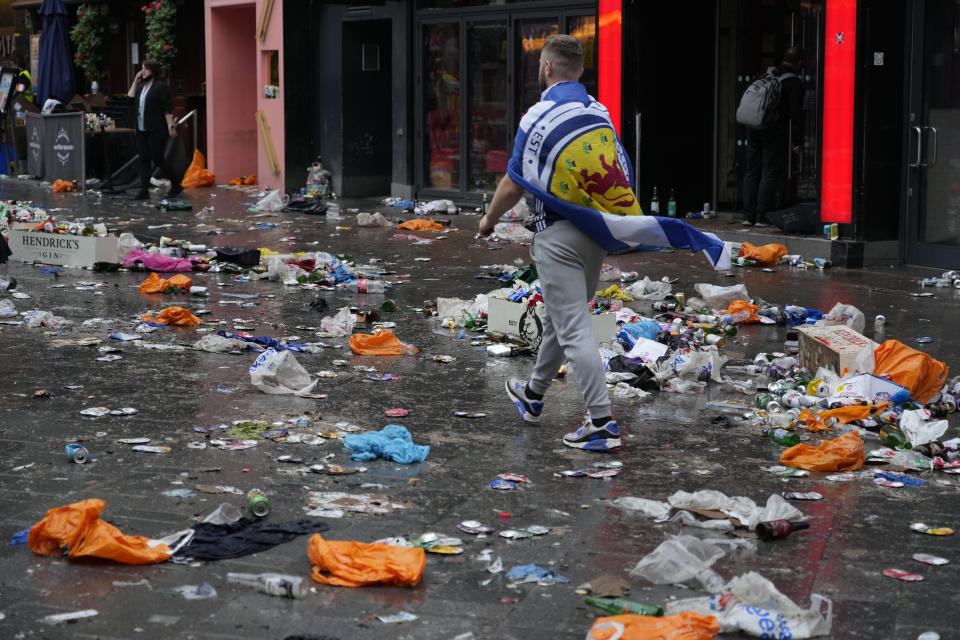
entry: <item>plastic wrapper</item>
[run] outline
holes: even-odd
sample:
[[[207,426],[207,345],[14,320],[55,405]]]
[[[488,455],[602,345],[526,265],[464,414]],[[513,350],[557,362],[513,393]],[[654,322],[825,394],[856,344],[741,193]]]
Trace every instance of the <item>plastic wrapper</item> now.
[[[924,409],[918,410],[908,410],[903,412],[899,426],[910,442],[911,446],[915,447],[932,441],[939,440],[948,429],[948,420],[941,420],[928,422],[929,412]]]
[[[268,349],[261,354],[250,367],[251,383],[261,391],[270,394],[288,394],[301,395],[310,394],[319,380],[311,381],[309,373],[299,363],[290,351],[277,351],[273,349]]]
[[[949,368],[942,362],[936,360],[927,354],[908,347],[897,340],[887,340],[874,351],[875,363],[874,374],[880,376],[888,374],[893,381],[909,389],[912,398],[918,402],[926,403],[939,392],[948,378]]]
[[[209,334],[204,336],[193,345],[194,348],[199,350],[216,353],[228,353],[232,352],[237,353],[249,350],[249,344],[243,340],[232,339],[217,335]]]
[[[106,504],[104,500],[89,499],[49,510],[43,519],[31,527],[28,540],[29,548],[38,555],[51,555],[60,552],[62,547],[66,546],[69,557],[89,556],[113,560],[125,564],[137,565],[163,562],[173,554],[167,545],[143,536],[126,535],[114,526],[99,518]]]
[[[667,295],[671,293],[672,286],[669,282],[653,281],[646,276],[641,280],[636,281],[629,285],[625,290],[634,300],[663,300]]]
[[[623,509],[634,512],[638,512],[653,518],[658,522],[663,521],[667,519],[672,508],[668,503],[630,496],[624,496],[613,501],[613,504]]]
[[[834,439],[821,442],[818,447],[802,443],[786,449],[781,455],[780,463],[786,466],[814,471],[853,471],[861,468],[865,459],[863,443],[858,432],[852,431]]]
[[[739,284],[725,287],[706,283],[696,283],[694,288],[702,299],[705,305],[711,309],[724,309],[735,300],[749,300],[750,296],[744,284]]]
[[[401,342],[394,333],[388,330],[383,329],[371,334],[354,334],[349,341],[351,350],[357,355],[414,355],[419,351],[411,344]]]
[[[856,307],[852,305],[841,303],[837,303],[829,312],[816,322],[816,326],[826,326],[841,325],[849,327],[858,333],[862,333],[865,326],[865,316],[863,312]]]
[[[494,230],[494,234],[501,239],[506,241],[518,243],[531,242],[535,233],[526,228],[523,224],[511,222],[502,222],[496,224]]]
[[[165,293],[169,291],[176,292],[183,289],[189,289],[192,285],[192,279],[184,275],[177,274],[168,279],[159,277],[155,272],[150,274],[146,280],[139,286],[138,290],[142,293]]]
[[[725,555],[724,549],[710,541],[687,535],[673,536],[662,543],[648,555],[641,559],[630,572],[631,575],[644,578],[655,584],[675,584],[696,578],[706,571],[719,559]]]
[[[371,214],[367,212],[361,212],[357,214],[357,225],[361,227],[384,227],[391,226],[389,222],[381,213],[377,212]]]
[[[330,334],[336,337],[350,335],[352,332],[356,323],[356,318],[348,307],[343,307],[333,316],[324,317],[321,321],[321,330]]]
[[[668,501],[671,506],[678,509],[699,509],[719,511],[740,521],[743,526],[752,529],[760,522],[780,519],[795,520],[804,518],[803,513],[794,507],[780,496],[775,494],[769,496],[765,507],[761,508],[750,498],[743,496],[730,497],[720,491],[712,490],[700,490],[693,493],[678,491],[669,497]]]
[[[754,637],[767,638],[771,637],[801,639],[830,635],[832,619],[832,600],[818,594],[811,594],[811,608],[803,609],[777,590],[773,583],[754,571],[733,579],[729,582],[722,595],[676,600],[668,602],[665,609],[668,614],[691,612],[716,616],[721,626],[720,633],[740,631]]]
[[[278,190],[272,190],[257,202],[252,208],[262,212],[277,212],[283,210],[289,201],[289,197]]]
[[[122,261],[131,251],[142,249],[143,245],[132,233],[124,232],[118,237],[118,255]]]
[[[312,578],[321,584],[338,586],[355,587],[382,584],[398,586],[414,586],[421,581],[426,562],[424,549],[393,546],[384,544],[347,541],[326,541],[318,534],[314,534],[309,540],[308,555],[313,569]]]
[[[417,218],[413,218],[395,226],[396,229],[419,231],[440,231],[444,229],[443,225],[435,222],[432,218],[428,220]]]

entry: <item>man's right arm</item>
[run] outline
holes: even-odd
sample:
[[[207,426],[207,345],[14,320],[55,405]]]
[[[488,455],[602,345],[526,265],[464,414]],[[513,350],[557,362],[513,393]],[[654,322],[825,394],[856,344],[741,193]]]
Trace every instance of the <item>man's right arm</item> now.
[[[499,219],[517,203],[523,195],[524,189],[511,180],[509,174],[505,174],[501,180],[496,190],[486,213],[480,221],[479,230],[480,235],[486,237],[491,235]]]

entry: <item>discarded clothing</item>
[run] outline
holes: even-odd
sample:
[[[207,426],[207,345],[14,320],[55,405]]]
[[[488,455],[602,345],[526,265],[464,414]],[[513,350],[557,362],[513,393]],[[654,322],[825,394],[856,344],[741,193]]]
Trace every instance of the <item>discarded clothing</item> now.
[[[193,268],[193,262],[188,259],[175,258],[157,253],[150,253],[137,249],[129,252],[123,260],[123,266],[129,266],[139,263],[151,271],[164,272],[176,272],[191,271]]]
[[[430,449],[429,445],[415,445],[408,430],[404,426],[391,424],[386,426],[380,431],[346,435],[343,439],[344,446],[350,452],[352,460],[361,461],[373,460],[379,457],[396,462],[406,464],[423,461],[427,456]]]
[[[38,555],[50,555],[58,553],[65,544],[70,558],[88,556],[114,560],[126,564],[137,565],[157,563],[167,560],[171,554],[170,548],[159,541],[142,536],[125,535],[116,527],[99,518],[106,504],[104,500],[89,499],[49,510],[43,519],[31,527],[28,540],[29,548]]]
[[[201,523],[195,526],[192,539],[177,551],[174,557],[178,559],[215,560],[243,557],[266,550],[290,541],[303,534],[325,532],[329,528],[326,523],[303,519],[277,523],[265,521],[255,521],[245,518],[227,524]]]
[[[175,293],[185,289],[189,289],[192,285],[192,279],[183,275],[177,274],[168,279],[161,278],[154,272],[139,286],[138,290],[142,293]]]
[[[170,324],[178,326],[196,326],[203,323],[203,320],[191,313],[187,309],[180,307],[175,306],[168,307],[160,311],[155,318],[146,314],[141,316],[141,320],[166,325]]]
[[[425,551],[421,548],[398,547],[379,543],[367,543],[348,541],[326,541],[319,535],[313,535],[309,541],[308,555],[313,568],[312,578],[322,584],[350,587],[384,584],[400,586],[414,586],[420,582],[426,563]]]

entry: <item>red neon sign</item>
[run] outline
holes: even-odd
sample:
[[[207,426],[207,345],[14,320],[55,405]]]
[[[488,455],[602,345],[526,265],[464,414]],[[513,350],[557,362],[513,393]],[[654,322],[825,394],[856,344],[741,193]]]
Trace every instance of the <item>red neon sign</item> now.
[[[832,0],[826,4],[823,106],[823,126],[821,196],[821,220],[825,222],[850,223],[852,218],[853,133],[856,29],[857,0]]]
[[[615,129],[619,136],[621,121],[621,74],[622,52],[622,0],[599,0],[598,7],[598,99],[608,110]]]

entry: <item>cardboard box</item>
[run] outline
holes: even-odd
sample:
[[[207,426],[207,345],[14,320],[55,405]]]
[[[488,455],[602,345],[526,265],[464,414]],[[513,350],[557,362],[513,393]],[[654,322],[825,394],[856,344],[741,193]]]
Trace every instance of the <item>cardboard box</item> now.
[[[852,377],[839,385],[834,395],[839,397],[863,399],[872,404],[888,401],[891,396],[906,389],[902,386],[888,380],[867,373],[863,373]]]
[[[14,230],[9,231],[8,243],[14,260],[26,262],[38,262],[49,264],[91,268],[95,262],[119,263],[118,237],[111,235],[104,237],[90,237]]]
[[[819,367],[826,367],[839,374],[851,366],[853,360],[858,353],[865,348],[876,349],[878,344],[846,326],[838,325],[836,326],[812,326],[799,328],[799,361],[801,366],[808,367],[814,374]]]
[[[500,332],[510,336],[517,337],[533,346],[538,347],[542,338],[542,315],[545,309],[541,304],[531,309],[524,304],[502,299],[492,298],[489,300],[488,317],[488,331]],[[612,313],[591,314],[595,339],[598,344],[612,343],[617,328],[616,321],[616,315]]]

